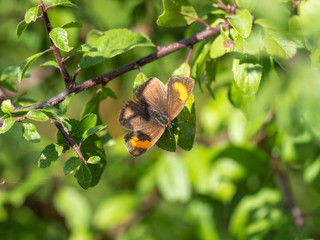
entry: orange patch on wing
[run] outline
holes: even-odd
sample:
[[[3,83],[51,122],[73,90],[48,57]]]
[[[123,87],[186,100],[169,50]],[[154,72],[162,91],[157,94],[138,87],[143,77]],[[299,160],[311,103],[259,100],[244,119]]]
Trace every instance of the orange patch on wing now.
[[[134,137],[130,140],[130,144],[131,143],[133,147],[139,148],[143,148],[145,149],[150,147],[151,143],[152,142],[147,140],[143,141],[140,141],[138,138]]]
[[[175,82],[173,86],[174,90],[176,90],[179,94],[179,98],[181,102],[182,103],[186,101],[188,97],[189,96],[188,91],[186,86],[179,82]]]

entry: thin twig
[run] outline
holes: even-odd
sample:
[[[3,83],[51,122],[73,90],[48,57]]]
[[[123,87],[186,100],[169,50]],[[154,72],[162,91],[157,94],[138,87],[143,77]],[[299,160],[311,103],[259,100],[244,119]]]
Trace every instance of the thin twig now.
[[[193,50],[193,46],[191,46],[187,57],[185,62],[188,64],[190,60],[190,58],[192,54]]]
[[[52,38],[48,38],[50,39],[51,47],[53,51],[57,62],[59,66],[60,71],[65,83],[66,88],[70,90],[74,88],[76,84],[73,82],[71,77],[67,69],[60,52],[58,48],[51,39]],[[50,21],[47,13],[47,9],[44,5],[42,0],[40,6],[42,10],[43,18],[43,19],[45,23],[48,34],[50,33],[53,28]]]
[[[83,156],[80,150],[80,148],[72,139],[68,133],[61,124],[57,121],[53,119],[51,119],[51,121],[58,129],[66,140],[69,145],[70,145],[81,160],[86,164],[87,164],[87,162]]]
[[[168,45],[162,47],[158,47],[156,51],[147,56],[122,66],[112,71],[81,83],[77,84],[75,88],[71,90],[67,90],[63,92],[48,100],[36,105],[27,108],[17,109],[18,111],[23,109],[27,110],[36,109],[40,109],[47,105],[54,106],[63,101],[69,94],[74,93],[78,93],[84,91],[89,88],[93,87],[100,84],[106,84],[113,79],[123,74],[133,70],[137,69],[137,66],[143,66],[165,56],[166,56],[183,48],[189,47],[205,39],[210,38],[219,34],[220,32],[221,24],[220,25],[207,29],[194,35],[190,37]],[[230,24],[224,23],[222,26],[226,29],[230,29]]]

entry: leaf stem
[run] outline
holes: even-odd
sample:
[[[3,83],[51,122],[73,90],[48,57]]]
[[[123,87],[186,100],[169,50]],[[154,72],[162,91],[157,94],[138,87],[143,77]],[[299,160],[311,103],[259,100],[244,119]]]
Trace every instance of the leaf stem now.
[[[76,85],[72,80],[72,79],[67,69],[60,52],[58,48],[51,39],[49,36],[51,47],[53,51],[57,62],[59,66],[60,72],[64,80],[66,88],[69,90],[73,89]],[[41,2],[40,6],[42,10],[43,18],[43,19],[45,23],[48,35],[50,35],[49,34],[53,28],[50,21],[47,13],[47,9],[44,5],[42,0],[39,2]]]
[[[82,161],[86,164],[87,164],[87,162],[83,156],[80,150],[80,147],[75,143],[67,132],[61,124],[57,121],[53,119],[51,119],[51,121],[57,128],[61,133],[66,140],[68,144],[72,147],[74,151]]]
[[[188,64],[190,60],[190,58],[193,52],[193,46],[190,46],[190,51],[189,49],[188,55],[185,62]]]

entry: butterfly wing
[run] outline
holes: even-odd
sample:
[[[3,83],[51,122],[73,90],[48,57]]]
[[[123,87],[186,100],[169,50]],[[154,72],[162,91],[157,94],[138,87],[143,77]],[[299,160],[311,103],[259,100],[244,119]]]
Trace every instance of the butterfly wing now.
[[[154,126],[147,111],[145,106],[140,102],[138,101],[133,100],[125,103],[125,104],[122,108],[119,115],[118,121],[121,126],[129,130],[140,131],[138,130],[145,129],[146,127],[150,127]]]
[[[171,120],[173,120],[181,111],[185,105],[193,90],[194,86],[194,81],[192,78],[186,77],[172,77],[168,80],[167,87],[167,100],[168,98],[167,107],[167,112],[170,119]]]
[[[125,145],[129,153],[134,157],[135,157],[139,156],[145,152],[150,148],[156,143],[163,133],[165,129],[166,128],[158,125],[154,125],[153,127],[144,129],[145,130],[131,132],[124,137],[125,141]]]
[[[147,107],[151,108],[151,109],[163,114],[166,114],[167,95],[167,91],[166,88],[162,82],[157,78],[151,78],[148,80],[139,87],[136,91],[136,99],[138,99],[141,103]]]

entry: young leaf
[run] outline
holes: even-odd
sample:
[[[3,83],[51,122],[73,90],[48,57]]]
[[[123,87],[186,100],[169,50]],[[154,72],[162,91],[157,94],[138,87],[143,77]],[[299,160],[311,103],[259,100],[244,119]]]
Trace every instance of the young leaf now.
[[[40,110],[30,110],[27,114],[27,118],[30,119],[38,121],[48,121],[49,119],[49,117],[44,113]]]
[[[135,95],[135,92],[139,87],[141,85],[148,80],[148,77],[144,74],[140,73],[139,72],[135,78],[133,85],[133,91]]]
[[[4,100],[1,105],[1,111],[4,113],[11,113],[12,111],[12,104],[10,99],[6,99],[8,100]]]
[[[58,27],[53,29],[52,29],[49,34],[49,35],[51,39],[58,48],[63,51],[68,52],[72,50],[73,48],[69,46],[69,44],[67,36],[68,34],[66,30],[62,28]]]
[[[58,68],[58,63],[56,61],[52,60],[49,60],[44,63],[39,66],[45,67],[46,66],[51,66],[57,68]]]
[[[53,5],[58,6],[62,6],[69,7],[78,8],[77,5],[74,4],[68,0],[54,0],[53,3]]]
[[[34,61],[44,53],[38,53],[36,54],[35,54],[26,59],[20,67],[20,71],[18,75],[18,80],[20,84],[22,80],[23,79],[25,74],[27,70]]]
[[[68,23],[67,23],[61,26],[63,28],[82,28],[83,24],[82,26],[82,23],[78,22],[70,22]]]
[[[50,166],[51,162],[56,161],[60,156],[62,152],[63,148],[62,146],[53,143],[45,147],[45,148],[42,152],[38,161],[38,167],[43,168]]]
[[[34,7],[33,7],[29,9],[28,9],[25,15],[25,22],[28,24],[33,21],[36,21],[38,14],[38,8],[39,10],[38,6]]]
[[[206,61],[210,50],[211,42],[208,42],[204,44],[200,51],[200,52],[197,57],[193,65],[192,72],[192,77],[196,79],[196,80],[200,80],[200,77],[203,70],[206,64]],[[201,82],[199,81],[198,81],[199,83]]]
[[[240,59],[234,59],[233,62],[233,66],[232,68],[235,81],[240,89],[248,96],[253,96],[257,91],[259,87],[260,82],[262,75],[262,71],[263,67],[262,66],[258,61],[253,58],[249,57],[244,57]]]
[[[86,52],[83,56],[80,61],[80,66],[85,68],[86,67],[90,67],[103,62],[105,60],[113,57],[128,51],[136,47],[154,47],[154,45],[149,38],[149,37],[144,34],[140,33],[135,33],[128,29],[113,29],[105,32],[99,37],[89,45],[89,44],[82,45],[78,52]]]
[[[182,76],[189,77],[190,75],[190,65],[188,63],[184,63],[182,64],[176,69],[174,71],[172,75],[173,76],[179,76],[177,77]]]
[[[27,28],[29,24],[25,22],[27,21],[24,20],[22,21],[18,24],[16,29],[16,33],[18,37],[19,38],[26,29]]]
[[[198,17],[196,12],[192,5],[190,4],[188,0],[163,0],[163,7],[164,11],[159,17],[156,23],[160,26],[171,27],[175,27],[188,25],[195,21]]]
[[[4,120],[2,126],[0,128],[0,134],[2,134],[6,132],[14,125],[15,121],[15,119],[13,118],[7,118],[5,119]]]
[[[195,105],[193,95],[191,95],[187,102],[185,106],[177,118],[179,128],[178,133],[178,145],[183,149],[188,151],[192,149],[194,141],[195,135],[195,126],[196,122]]]
[[[81,137],[84,133],[85,132],[89,129],[95,126],[97,121],[97,115],[92,113],[84,116],[75,128],[73,132],[74,136],[75,137],[81,139]]]
[[[227,49],[226,48],[224,44],[225,41],[223,35],[221,34],[217,36],[212,43],[210,49],[210,57],[213,59],[217,58],[224,55],[225,54]]]
[[[252,17],[249,11],[245,9],[243,10],[241,10],[234,15],[232,15],[228,16],[228,20],[235,30],[237,30],[239,33],[243,38],[247,38],[249,35],[251,31],[252,25]]]
[[[26,140],[35,143],[40,142],[40,136],[36,129],[36,126],[34,124],[30,123],[23,123],[23,135]]]
[[[82,162],[80,158],[78,157],[71,157],[65,162],[64,167],[64,174],[67,175],[71,173],[77,169],[80,165]]]
[[[59,109],[61,113],[65,114],[67,110],[67,108],[71,100],[75,94],[76,93],[72,93],[68,95],[62,102],[58,104],[58,109]]]
[[[87,162],[87,163],[94,164],[98,164],[100,162],[101,158],[98,156],[93,156],[89,158]]]
[[[107,125],[108,124],[100,124],[102,125],[95,126],[90,128],[83,133],[81,141],[83,141],[89,137],[90,136],[97,133],[98,132],[102,131],[102,130],[106,129]]]

